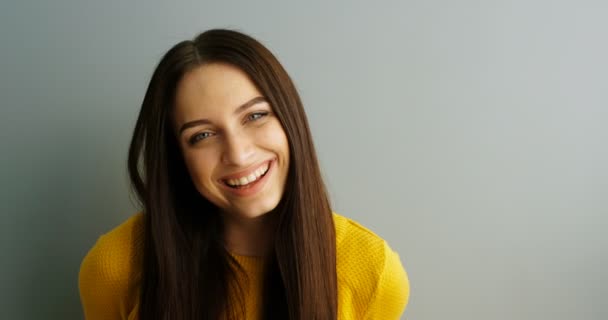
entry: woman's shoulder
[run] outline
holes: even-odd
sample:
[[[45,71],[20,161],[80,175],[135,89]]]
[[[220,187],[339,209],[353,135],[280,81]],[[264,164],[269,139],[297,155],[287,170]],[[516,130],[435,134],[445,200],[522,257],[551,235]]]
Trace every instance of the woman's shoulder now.
[[[385,241],[379,236],[353,219],[344,216],[334,212],[333,214],[336,233],[336,241],[337,247],[343,250],[353,250],[376,251],[384,245]]]
[[[364,318],[383,319],[398,319],[405,307],[409,298],[409,281],[399,255],[391,248],[385,240],[369,229],[357,222],[334,212],[334,222],[336,230],[336,260],[340,295],[351,303],[349,312]]]
[[[143,213],[137,213],[108,232],[100,236],[81,263],[79,275],[79,286],[81,299],[86,319],[88,315],[107,315],[107,318],[126,318],[124,313],[129,309],[128,304],[135,303],[137,280],[140,274],[138,268],[143,247]]]
[[[112,277],[118,276],[123,273],[125,267],[129,267],[131,264],[125,262],[132,262],[138,255],[141,251],[143,244],[143,213],[136,213],[106,233],[100,236],[94,245],[89,251],[82,262],[81,269],[84,267],[95,267],[100,272],[107,276]]]

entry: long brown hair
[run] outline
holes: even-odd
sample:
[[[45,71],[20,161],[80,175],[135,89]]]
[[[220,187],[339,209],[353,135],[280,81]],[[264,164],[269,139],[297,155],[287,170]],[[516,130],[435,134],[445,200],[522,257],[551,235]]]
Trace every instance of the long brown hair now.
[[[270,51],[250,36],[232,30],[214,29],[202,33],[193,40],[178,43],[166,53],[152,75],[135,127],[129,151],[128,168],[132,186],[144,210],[144,245],[139,314],[141,319],[218,319],[224,316],[229,319],[243,318],[243,292],[235,281],[237,272],[243,272],[223,244],[223,226],[219,210],[198,192],[191,181],[173,131],[172,116],[177,84],[184,74],[206,63],[220,62],[232,64],[245,72],[267,100],[281,123],[288,139],[290,155],[288,176],[283,197],[273,213],[278,215],[278,224],[275,235],[274,250],[265,278],[264,313],[266,319],[319,320],[333,320],[337,318],[337,294],[335,234],[331,208],[321,174],[307,119],[298,93],[288,74]],[[229,297],[235,291],[238,297]]]

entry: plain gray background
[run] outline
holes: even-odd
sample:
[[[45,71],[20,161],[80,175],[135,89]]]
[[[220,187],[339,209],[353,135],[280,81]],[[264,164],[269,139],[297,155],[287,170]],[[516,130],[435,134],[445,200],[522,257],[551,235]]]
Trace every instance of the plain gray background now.
[[[298,86],[306,108],[335,210],[358,221],[385,238],[401,257],[411,280],[411,297],[404,318],[419,320],[468,319],[607,319],[608,275],[608,125],[608,4],[604,1],[458,1],[342,2],[308,1],[299,3],[246,1],[3,1],[0,5],[0,94],[1,98],[0,233],[0,319],[77,319],[82,318],[77,286],[79,263],[98,237],[133,214],[126,175],[126,156],[130,136],[151,72],[163,54],[174,44],[211,27],[237,28],[261,40],[278,56]]]

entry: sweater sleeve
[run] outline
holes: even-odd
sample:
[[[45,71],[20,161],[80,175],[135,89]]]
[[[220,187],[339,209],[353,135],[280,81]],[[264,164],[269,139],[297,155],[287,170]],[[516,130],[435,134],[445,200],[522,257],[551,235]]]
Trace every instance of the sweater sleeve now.
[[[85,257],[80,266],[79,281],[79,287],[81,300],[85,319],[88,320],[121,319],[119,306],[121,297],[121,286],[112,267],[112,260],[108,253],[108,244],[102,235]]]
[[[139,295],[138,286],[140,275],[139,268],[143,246],[142,228],[143,214],[136,214],[120,225],[100,237],[82,261],[79,276],[79,286],[81,302],[86,320],[99,320],[136,319],[137,315]]]
[[[369,308],[365,319],[376,320],[399,320],[404,311],[409,299],[410,290],[408,277],[397,253],[395,252],[385,243],[384,249],[385,253],[384,266],[378,282],[370,308]]]

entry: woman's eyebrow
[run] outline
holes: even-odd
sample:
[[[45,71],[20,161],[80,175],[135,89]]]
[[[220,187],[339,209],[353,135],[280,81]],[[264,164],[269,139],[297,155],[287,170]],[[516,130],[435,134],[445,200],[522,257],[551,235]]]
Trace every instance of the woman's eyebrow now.
[[[265,98],[261,96],[258,96],[246,102],[240,106],[236,110],[235,108],[234,114],[239,114],[243,112],[254,105],[262,102],[266,102]],[[211,121],[207,119],[199,119],[190,121],[182,125],[180,129],[179,134],[180,135],[187,129],[193,127],[207,124],[211,124]]]

